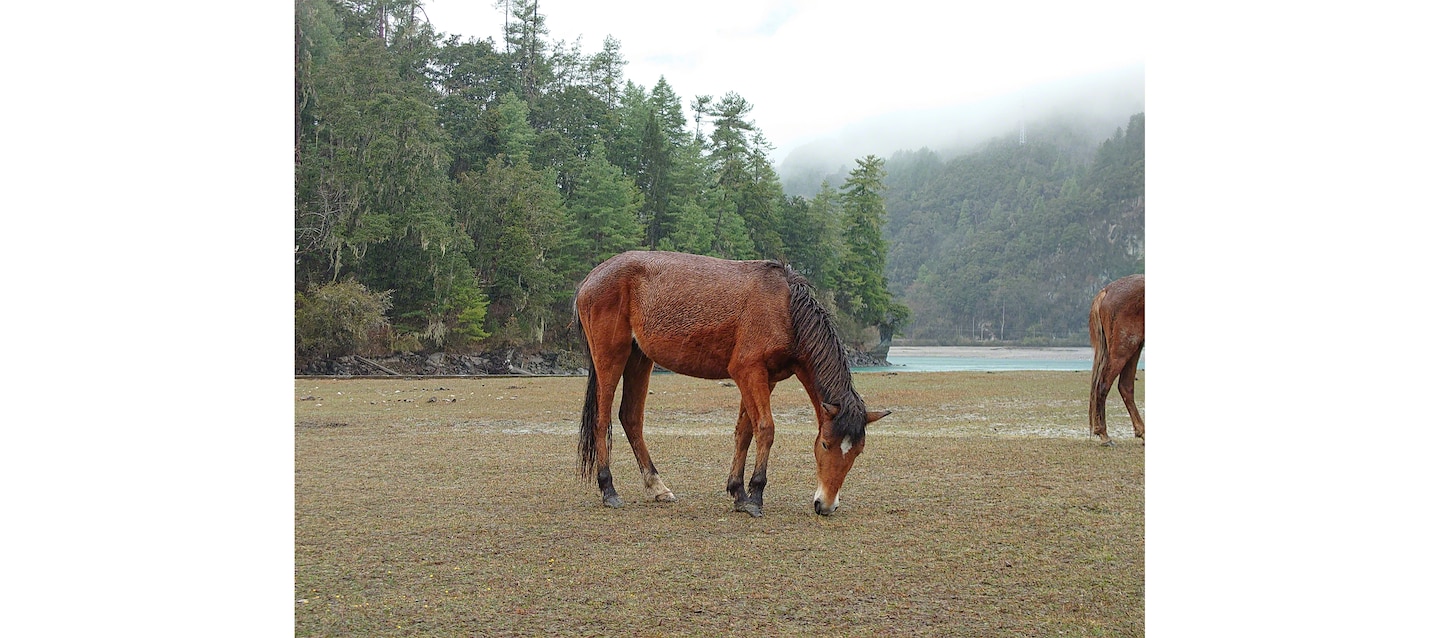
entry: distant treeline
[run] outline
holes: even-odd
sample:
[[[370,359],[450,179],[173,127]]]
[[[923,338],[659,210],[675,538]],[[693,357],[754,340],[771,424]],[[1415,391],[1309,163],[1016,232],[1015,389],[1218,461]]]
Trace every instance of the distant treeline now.
[[[904,323],[909,313],[885,288],[885,162],[873,156],[855,160],[850,173],[812,198],[786,197],[767,154],[772,148],[748,116],[752,106],[738,94],[693,97],[689,113],[662,76],[649,89],[625,79],[620,43],[609,37],[595,54],[549,38],[534,1],[514,0],[502,42],[436,36],[417,0],[297,0],[295,34],[295,278],[298,356],[328,356],[350,350],[468,350],[569,340],[572,298],[579,281],[596,263],[628,249],[672,250],[738,259],[771,258],[789,262],[817,287],[852,342]]]
[[[1144,270],[1144,113],[1139,113],[1109,139],[1098,143],[1062,120],[1028,130],[1023,144],[1017,136],[996,140],[981,149],[945,160],[930,150],[898,153],[888,161],[887,195],[889,259],[884,271],[890,286],[915,315],[905,334],[919,341],[950,344],[993,340],[1037,344],[1086,343],[1089,305],[1094,294],[1109,281]]]

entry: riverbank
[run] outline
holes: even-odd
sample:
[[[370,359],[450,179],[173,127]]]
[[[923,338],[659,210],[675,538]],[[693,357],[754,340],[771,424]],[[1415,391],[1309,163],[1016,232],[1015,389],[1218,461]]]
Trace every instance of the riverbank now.
[[[519,349],[505,349],[485,353],[467,354],[431,353],[405,353],[379,357],[349,355],[314,361],[298,366],[295,372],[297,376],[324,376],[347,377],[388,376],[585,376],[588,370],[588,359],[584,353],[570,350],[558,350],[529,352]],[[862,352],[847,349],[847,358],[852,368],[890,366],[889,362]]]

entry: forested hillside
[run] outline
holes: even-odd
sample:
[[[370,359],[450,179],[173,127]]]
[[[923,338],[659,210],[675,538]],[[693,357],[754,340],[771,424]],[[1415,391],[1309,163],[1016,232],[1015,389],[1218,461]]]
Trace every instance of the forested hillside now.
[[[515,0],[503,42],[436,35],[417,0],[297,0],[295,36],[295,276],[298,360],[361,351],[455,351],[555,343],[571,339],[571,299],[580,280],[595,265],[620,251],[637,248],[673,250],[739,259],[772,258],[790,262],[816,285],[850,339],[904,322],[906,310],[892,299],[884,284],[884,162],[874,157],[858,158],[846,179],[811,199],[785,196],[768,155],[770,145],[748,115],[753,106],[738,94],[693,96],[687,103],[660,77],[647,87],[624,77],[625,60],[619,42],[607,37],[596,53],[550,38],[534,1]]]
[[[1062,342],[1085,343],[1089,303],[1101,286],[1121,276],[1144,271],[1144,113],[1133,115],[1126,127],[1098,145],[1062,119],[1028,130],[1023,144],[1016,136],[995,140],[984,148],[945,160],[928,150],[899,153],[888,162],[887,194],[889,258],[885,271],[890,287],[914,313],[906,335],[921,342],[946,343],[997,340],[1041,344]]]

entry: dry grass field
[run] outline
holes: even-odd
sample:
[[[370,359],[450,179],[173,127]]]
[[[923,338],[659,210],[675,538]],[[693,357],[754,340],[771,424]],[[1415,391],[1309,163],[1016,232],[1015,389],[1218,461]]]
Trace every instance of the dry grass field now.
[[[642,503],[638,471],[617,423],[614,444],[616,488],[627,504],[617,511],[602,507],[596,485],[576,476],[575,445],[584,378],[296,379],[295,384],[295,634],[301,636],[807,636],[1143,636],[1145,597],[1144,450],[1113,390],[1108,413],[1118,448],[1100,448],[1085,424],[1088,372],[952,373],[858,373],[855,383],[871,408],[896,411],[871,427],[868,445],[847,479],[836,515],[823,518],[812,513],[814,416],[799,384],[789,379],[775,390],[777,429],[763,519],[733,512],[724,488],[739,397],[734,386],[666,374],[652,378],[645,439],[678,503]],[[1144,372],[1136,391],[1143,408]]]

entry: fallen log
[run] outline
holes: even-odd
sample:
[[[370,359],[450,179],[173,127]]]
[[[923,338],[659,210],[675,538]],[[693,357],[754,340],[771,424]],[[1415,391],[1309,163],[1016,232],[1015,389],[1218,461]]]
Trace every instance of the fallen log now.
[[[383,366],[376,362],[360,356],[356,354],[355,358],[362,362],[370,365],[392,376],[403,376],[398,373]]]

